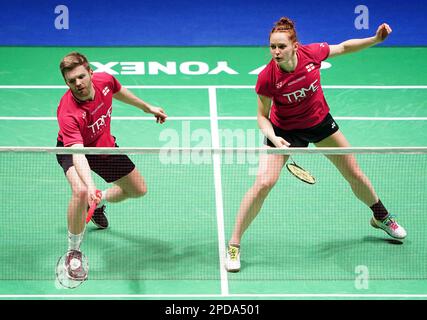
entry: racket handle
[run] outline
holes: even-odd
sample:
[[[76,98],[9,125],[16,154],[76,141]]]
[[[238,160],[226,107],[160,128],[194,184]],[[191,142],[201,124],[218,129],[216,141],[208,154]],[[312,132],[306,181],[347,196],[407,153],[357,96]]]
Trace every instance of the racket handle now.
[[[87,213],[86,219],[86,223],[88,223],[91,219],[97,206],[97,203],[95,202],[93,202],[89,209]],[[96,196],[100,198],[102,197],[102,192],[100,190],[96,190]]]

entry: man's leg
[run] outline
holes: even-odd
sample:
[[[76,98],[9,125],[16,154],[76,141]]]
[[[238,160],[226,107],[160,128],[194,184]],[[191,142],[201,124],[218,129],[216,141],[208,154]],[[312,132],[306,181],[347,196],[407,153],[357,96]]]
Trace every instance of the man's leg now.
[[[85,225],[85,218],[83,213],[87,210],[87,190],[86,186],[80,178],[76,172],[74,165],[67,170],[66,176],[72,190],[72,193],[68,208],[67,214],[68,224],[68,230],[70,234],[75,235],[82,235],[84,231]],[[78,249],[81,243],[75,243],[76,248],[71,249]]]
[[[147,187],[145,183],[143,178],[137,169],[135,168],[127,175],[119,179],[114,182],[114,186],[106,190],[105,195],[105,201],[110,202],[119,202],[129,198],[136,198],[141,197],[145,195],[147,191]]]
[[[86,212],[88,203],[87,198],[87,189],[85,185],[78,175],[74,165],[67,170],[66,176],[72,190],[72,193],[68,208],[67,216],[68,224],[68,251],[65,260],[65,267],[69,278],[72,279],[82,281],[87,278],[87,269],[85,268],[82,260],[83,258],[80,248],[83,238],[85,230],[85,217],[84,213]]]

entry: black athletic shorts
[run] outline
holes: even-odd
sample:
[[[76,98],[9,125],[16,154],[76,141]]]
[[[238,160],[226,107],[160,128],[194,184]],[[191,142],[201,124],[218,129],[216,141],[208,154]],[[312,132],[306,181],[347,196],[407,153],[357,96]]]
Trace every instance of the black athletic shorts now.
[[[290,147],[307,147],[309,143],[316,143],[328,137],[337,131],[338,131],[339,127],[338,125],[329,113],[328,113],[322,122],[313,127],[308,128],[304,129],[284,130],[279,128],[272,124],[274,129],[275,135],[281,137],[290,143]],[[276,147],[266,136],[263,143],[271,147]]]
[[[101,177],[108,183],[116,181],[132,172],[136,165],[125,155],[119,155],[86,155],[90,168]],[[63,168],[65,175],[69,168],[73,166],[73,160],[71,154],[56,154],[58,163]],[[64,147],[63,142],[57,140],[57,147]],[[114,145],[117,147],[119,146],[116,144]]]

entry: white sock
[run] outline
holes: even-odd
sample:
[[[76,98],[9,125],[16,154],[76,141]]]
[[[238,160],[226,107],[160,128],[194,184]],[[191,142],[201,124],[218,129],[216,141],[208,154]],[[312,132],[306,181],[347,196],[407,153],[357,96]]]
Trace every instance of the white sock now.
[[[103,190],[102,192],[101,190],[101,194],[102,194],[100,203],[98,204],[96,208],[100,208],[101,207],[105,204],[106,200],[106,198],[107,190]]]
[[[79,250],[82,240],[83,240],[84,230],[83,231],[83,232],[77,235],[74,234],[69,231],[68,232],[68,250]]]

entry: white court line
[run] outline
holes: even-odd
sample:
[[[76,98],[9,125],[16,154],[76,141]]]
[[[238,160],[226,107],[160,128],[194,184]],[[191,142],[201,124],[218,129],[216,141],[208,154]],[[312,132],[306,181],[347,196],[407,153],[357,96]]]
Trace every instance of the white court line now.
[[[348,116],[334,116],[334,119],[338,120],[357,121],[427,121],[427,117],[378,117],[356,116],[352,117]],[[58,119],[55,117],[42,117],[10,116],[0,116],[0,120],[15,121],[55,121]],[[167,118],[168,121],[211,121],[211,116],[172,116]],[[154,121],[154,117],[128,116],[112,116],[112,119],[117,121]],[[217,116],[215,119],[225,121],[234,121],[255,120],[258,118],[255,116]]]
[[[256,87],[253,85],[123,85],[127,88],[134,89],[207,89],[211,88],[222,89],[253,89]],[[356,89],[367,90],[371,89],[376,90],[378,89],[383,90],[410,89],[418,90],[419,89],[427,89],[427,85],[323,85],[322,88],[327,89]],[[68,89],[67,85],[0,85],[0,89]]]
[[[218,250],[219,254],[219,263],[221,283],[221,292],[222,296],[229,296],[228,278],[227,272],[224,267],[225,259],[225,232],[224,223],[223,202],[222,191],[221,168],[221,155],[217,153],[212,155],[213,159],[214,182],[215,186],[216,213],[217,219]],[[213,148],[218,148],[220,145],[219,132],[217,114],[217,105],[216,88],[209,88],[209,96],[210,118],[212,145]]]
[[[169,298],[175,299],[182,298],[191,298],[195,299],[202,298],[218,298],[223,299],[225,295],[219,294],[100,294],[102,295],[94,294],[78,294],[74,295],[70,294],[21,294],[14,295],[0,294],[0,299],[11,298],[16,299],[21,298],[25,299],[32,298],[62,298],[69,299],[76,298],[74,299],[89,298],[111,299],[124,298],[158,298],[156,299]],[[292,299],[299,298],[305,299],[306,298],[355,298],[385,298],[389,299],[391,298],[402,299],[427,298],[427,294],[337,294],[333,293],[315,294],[307,293],[309,294],[298,293],[294,294],[291,293],[287,294],[230,294],[226,296],[233,299],[240,298],[288,298]]]

